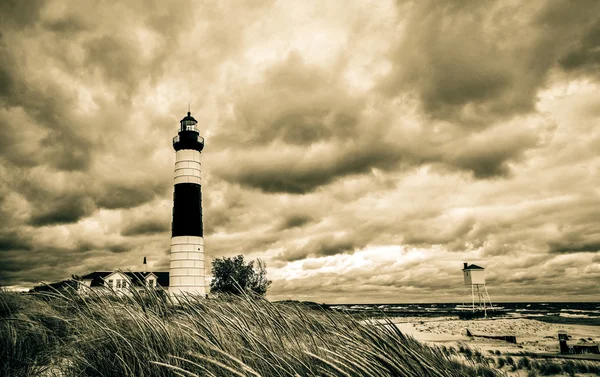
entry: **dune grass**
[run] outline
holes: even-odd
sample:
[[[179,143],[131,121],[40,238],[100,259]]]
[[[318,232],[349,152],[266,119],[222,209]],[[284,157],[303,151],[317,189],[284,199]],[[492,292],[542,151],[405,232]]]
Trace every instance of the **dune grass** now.
[[[176,302],[156,293],[144,294],[132,291],[130,295],[119,296],[107,291],[91,291],[84,295],[73,292],[26,294],[0,291],[0,375],[15,376],[283,376],[495,376],[495,372],[485,365],[474,362],[462,362],[440,348],[426,346],[402,334],[394,325],[373,326],[338,312],[309,308],[301,304],[271,302],[255,297],[226,297],[208,300],[185,296]]]

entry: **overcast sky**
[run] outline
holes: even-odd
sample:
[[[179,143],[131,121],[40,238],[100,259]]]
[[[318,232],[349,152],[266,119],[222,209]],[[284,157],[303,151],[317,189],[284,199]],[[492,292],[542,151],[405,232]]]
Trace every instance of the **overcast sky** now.
[[[168,271],[174,161],[172,139],[189,105],[206,143],[203,155],[203,200],[208,274],[211,258],[239,254],[265,260],[272,283],[268,298],[339,303],[384,302],[438,302],[461,301],[463,261],[485,266],[491,301],[598,300],[600,292],[600,1],[587,1],[293,1],[36,1],[4,0],[0,6],[0,285],[21,289],[98,270],[139,269],[145,255],[152,270]]]

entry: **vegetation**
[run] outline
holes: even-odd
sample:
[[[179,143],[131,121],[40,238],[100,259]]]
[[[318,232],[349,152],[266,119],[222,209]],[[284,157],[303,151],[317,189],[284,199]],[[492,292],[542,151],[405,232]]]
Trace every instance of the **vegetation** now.
[[[424,345],[404,335],[387,320],[377,326],[368,321],[361,321],[333,310],[313,309],[305,305],[290,303],[273,303],[256,296],[225,296],[207,300],[189,296],[173,301],[167,296],[161,296],[152,291],[144,294],[132,290],[129,295],[118,295],[109,291],[91,291],[83,296],[73,292],[24,294],[0,291],[0,375],[19,376],[282,376],[497,376],[489,367],[458,359],[457,352]]]
[[[266,277],[266,265],[260,259],[256,261],[256,266],[254,260],[246,264],[243,255],[239,255],[232,258],[223,257],[214,259],[212,263],[212,271],[213,279],[210,285],[211,294],[230,294],[239,295],[248,292],[262,296],[266,294],[268,287],[271,283]]]
[[[520,352],[512,355],[500,356],[501,352],[497,350],[488,352],[492,355],[495,355],[500,357],[486,356],[477,350],[473,350],[464,344],[459,344],[458,348],[455,352],[462,355],[466,360],[475,361],[482,365],[495,365],[500,370],[508,370],[511,372],[522,370],[526,371],[526,375],[530,377],[563,375],[570,376],[575,376],[583,374],[591,374],[600,375],[600,363],[595,361],[570,360],[566,359],[552,359],[542,358],[538,359],[539,355],[531,352]],[[443,347],[446,352],[452,354],[455,349]]]

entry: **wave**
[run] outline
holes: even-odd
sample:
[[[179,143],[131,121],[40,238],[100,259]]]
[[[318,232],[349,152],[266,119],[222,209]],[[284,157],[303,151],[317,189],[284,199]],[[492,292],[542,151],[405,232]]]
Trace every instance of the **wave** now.
[[[558,315],[562,317],[573,318],[590,318],[592,317],[586,314],[580,314],[562,313],[562,312]]]

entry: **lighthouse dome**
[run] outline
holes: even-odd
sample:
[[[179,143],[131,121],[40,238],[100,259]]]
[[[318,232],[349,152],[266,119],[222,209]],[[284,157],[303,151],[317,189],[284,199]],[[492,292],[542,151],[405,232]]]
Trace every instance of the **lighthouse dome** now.
[[[191,112],[188,111],[186,116],[181,120],[182,122],[187,120],[191,120],[195,122],[197,122],[194,117],[191,116]]]

